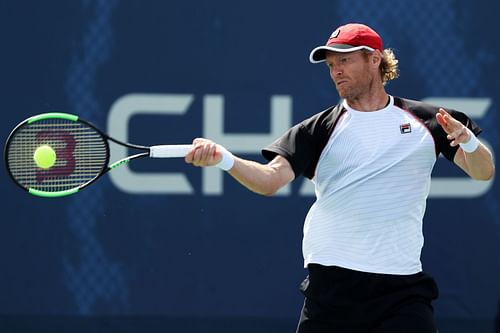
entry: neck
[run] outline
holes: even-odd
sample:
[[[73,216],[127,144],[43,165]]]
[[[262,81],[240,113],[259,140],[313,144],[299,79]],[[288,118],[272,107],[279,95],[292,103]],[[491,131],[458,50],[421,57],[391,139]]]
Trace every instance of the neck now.
[[[368,112],[372,111],[376,111],[384,108],[387,104],[389,99],[388,95],[383,88],[374,91],[370,91],[369,93],[352,98],[346,98],[346,101],[350,107],[356,110]]]

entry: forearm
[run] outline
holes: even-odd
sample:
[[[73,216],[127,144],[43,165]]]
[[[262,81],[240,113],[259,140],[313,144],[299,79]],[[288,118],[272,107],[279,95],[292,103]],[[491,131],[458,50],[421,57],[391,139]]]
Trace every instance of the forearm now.
[[[234,165],[228,172],[231,176],[248,189],[256,193],[263,195],[271,195],[294,179],[293,171],[288,166],[284,166],[285,161],[281,158],[276,159],[267,164],[263,164],[256,162],[235,157]]]
[[[253,192],[264,195],[271,195],[293,180],[295,176],[294,172],[288,160],[278,154],[272,161],[267,164],[263,164],[249,160],[246,160],[235,156],[223,147],[210,140],[202,138],[195,138],[193,142],[192,148],[185,157],[185,161],[195,166],[204,167],[213,166],[218,167],[226,171],[240,183]]]
[[[457,157],[461,164],[462,169],[464,169],[471,178],[478,180],[488,180],[492,178],[494,174],[495,170],[493,159],[491,153],[486,146],[480,143],[478,147],[474,152],[468,153],[464,152],[461,148],[457,151]]]

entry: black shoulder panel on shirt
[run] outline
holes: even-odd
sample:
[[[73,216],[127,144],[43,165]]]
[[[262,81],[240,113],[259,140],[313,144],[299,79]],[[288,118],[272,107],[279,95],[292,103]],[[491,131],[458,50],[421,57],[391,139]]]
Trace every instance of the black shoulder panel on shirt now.
[[[438,123],[436,119],[436,115],[438,112],[440,107],[413,100],[398,97],[394,97],[394,105],[409,112],[422,121],[432,134],[436,148],[436,155],[443,154],[448,160],[453,161],[455,154],[458,149],[458,145],[454,147],[450,146],[450,140],[447,139],[447,135],[440,125]],[[467,127],[476,135],[480,134],[482,130],[479,126],[466,115],[464,113],[450,109],[445,109],[449,114]]]
[[[269,161],[273,159],[276,155],[280,155],[286,158],[290,163],[295,174],[295,177],[302,175],[310,179],[314,177],[315,169],[322,151],[326,145],[339,117],[345,110],[340,102],[338,105],[329,108],[306,119],[292,127],[274,142],[262,150],[262,155]]]

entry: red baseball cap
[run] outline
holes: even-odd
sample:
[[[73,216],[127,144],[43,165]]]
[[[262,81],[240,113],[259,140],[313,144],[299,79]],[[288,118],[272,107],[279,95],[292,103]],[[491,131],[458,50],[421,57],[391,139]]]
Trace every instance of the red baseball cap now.
[[[378,50],[383,51],[383,43],[381,37],[372,29],[364,24],[354,23],[350,23],[339,27],[333,32],[326,43],[326,45],[317,47],[311,51],[309,59],[313,63],[319,63],[325,61],[326,51],[343,52],[345,53],[363,49],[370,51]]]

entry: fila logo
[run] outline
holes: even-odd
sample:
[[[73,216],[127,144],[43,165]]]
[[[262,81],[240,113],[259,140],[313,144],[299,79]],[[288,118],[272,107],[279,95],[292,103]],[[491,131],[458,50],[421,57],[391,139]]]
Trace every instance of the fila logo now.
[[[408,123],[400,125],[400,130],[401,134],[411,133],[411,127],[410,123]]]

